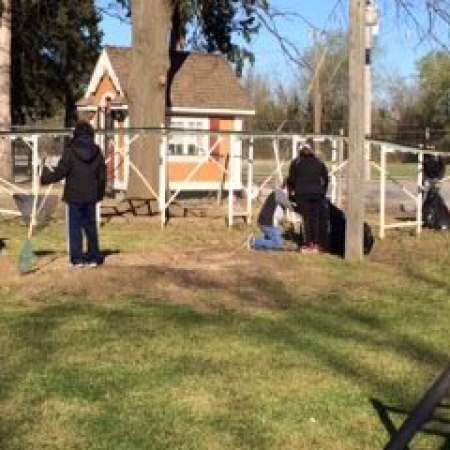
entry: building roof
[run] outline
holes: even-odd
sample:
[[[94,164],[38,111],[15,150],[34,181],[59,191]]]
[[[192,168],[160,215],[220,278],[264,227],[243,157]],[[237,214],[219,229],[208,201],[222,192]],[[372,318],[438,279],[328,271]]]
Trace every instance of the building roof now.
[[[247,91],[242,87],[231,66],[222,56],[209,54],[181,52],[172,52],[171,57],[171,65],[168,75],[167,106],[174,108],[219,109],[254,111],[254,106]],[[130,93],[128,84],[131,62],[131,47],[106,47],[106,51],[114,70],[125,93]]]

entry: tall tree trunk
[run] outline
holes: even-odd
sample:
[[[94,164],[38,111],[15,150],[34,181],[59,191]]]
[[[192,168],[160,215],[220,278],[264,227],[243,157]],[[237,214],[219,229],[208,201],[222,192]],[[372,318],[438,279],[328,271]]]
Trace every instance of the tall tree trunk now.
[[[173,8],[171,0],[133,0],[132,9],[133,38],[132,62],[129,83],[130,109],[131,127],[159,127],[165,124],[166,108],[167,73],[169,68],[169,37]],[[142,135],[133,145],[130,156],[131,161],[143,175],[157,194],[159,187],[159,155],[160,133],[148,133]],[[131,169],[128,190],[129,197],[151,198],[152,196],[145,184],[135,172]]]
[[[11,92],[10,88],[11,84],[11,77],[10,73],[11,69],[11,0],[3,0],[3,9],[0,21],[0,130],[9,130],[11,126]],[[12,169],[11,142],[7,139],[0,139],[0,177],[12,180]]]
[[[70,88],[68,87],[66,88],[65,97],[65,127],[68,128],[75,126],[77,119],[76,102],[73,94]]]

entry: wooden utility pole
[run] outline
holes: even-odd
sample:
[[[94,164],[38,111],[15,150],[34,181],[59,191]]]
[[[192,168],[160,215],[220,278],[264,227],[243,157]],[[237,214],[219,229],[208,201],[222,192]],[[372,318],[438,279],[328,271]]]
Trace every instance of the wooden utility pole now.
[[[351,0],[350,7],[350,31],[349,54],[349,151],[348,174],[347,203],[346,252],[346,260],[354,262],[362,260],[363,256],[363,228],[365,212],[365,128],[366,124],[365,117],[366,112],[365,93],[365,12],[366,0]]]
[[[0,19],[0,130],[10,130],[11,126],[11,100],[10,102],[11,82],[11,0],[3,0],[3,10]],[[0,176],[8,180],[12,180],[12,166],[11,143],[9,139],[0,139]]]
[[[313,97],[314,119],[314,134],[320,135],[322,130],[321,126],[322,124],[322,104],[321,81],[321,72],[322,62],[321,48],[318,41],[316,33],[314,31],[314,70],[315,70],[313,82]]]

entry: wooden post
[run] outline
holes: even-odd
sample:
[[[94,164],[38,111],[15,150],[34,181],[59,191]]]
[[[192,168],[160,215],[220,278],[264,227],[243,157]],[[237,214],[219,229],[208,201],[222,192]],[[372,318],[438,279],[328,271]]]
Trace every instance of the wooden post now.
[[[320,47],[316,32],[314,32],[314,70],[315,70],[313,82],[313,97],[314,119],[314,135],[321,135],[322,115],[322,97],[320,81],[321,77],[321,67],[322,63],[321,59],[321,47]]]
[[[253,168],[254,160],[254,139],[255,138],[251,137],[249,143],[248,163],[247,172],[247,224],[252,224],[252,206],[253,184],[253,180],[254,166]]]
[[[346,260],[355,262],[363,259],[363,228],[365,208],[365,90],[365,10],[365,0],[351,0],[350,7],[350,15],[349,72],[349,151],[348,176],[348,199],[346,237]]]
[[[365,65],[364,69],[365,73],[365,124],[365,136],[372,136],[372,70],[371,66],[372,62],[372,28],[365,23]],[[365,168],[366,172],[366,180],[371,181],[371,146],[369,142],[366,142],[366,164]],[[367,0],[366,1],[367,6]]]

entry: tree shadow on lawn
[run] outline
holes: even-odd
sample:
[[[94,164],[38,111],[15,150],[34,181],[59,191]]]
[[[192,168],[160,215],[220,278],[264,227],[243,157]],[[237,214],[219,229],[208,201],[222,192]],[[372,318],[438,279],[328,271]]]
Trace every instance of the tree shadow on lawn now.
[[[281,347],[310,359],[316,364],[363,389],[369,398],[382,398],[392,403],[409,407],[418,399],[413,385],[407,382],[407,374],[384,377],[388,368],[378,367],[370,361],[362,360],[352,350],[354,346],[368,348],[373,358],[373,352],[388,352],[392,358],[418,365],[428,372],[439,371],[449,355],[430,345],[418,335],[412,338],[398,330],[394,321],[387,322],[373,312],[361,311],[360,305],[346,304],[344,291],[328,290],[300,305],[298,300],[282,281],[258,275],[247,276],[242,273],[234,285],[196,272],[153,267],[147,268],[154,278],[164,273],[169,282],[198,291],[227,293],[240,299],[242,303],[260,307],[262,298],[271,298],[274,315],[259,315],[244,311],[214,310],[209,313],[185,305],[167,304],[163,294],[153,293],[150,301],[146,301],[146,294],[129,303],[128,308],[122,304],[115,308],[76,299],[64,299],[64,303],[50,304],[33,313],[24,313],[5,321],[19,348],[24,350],[22,355],[18,354],[7,365],[0,379],[0,401],[11,397],[28,375],[38,373],[47,374],[53,364],[56,353],[69,350],[75,344],[69,340],[58,341],[55,337],[62,325],[80,317],[96,318],[103,332],[96,346],[114,342],[136,346],[158,334],[158,329],[152,328],[152,318],[175,326],[184,333],[201,332],[203,327],[213,327],[223,334],[235,333],[258,346],[270,346],[277,352]],[[132,368],[125,370],[123,379],[110,384],[93,369],[82,376],[73,368],[61,374],[62,379],[79,377],[74,387],[63,391],[61,395],[77,395],[90,401],[103,400],[111,387],[123,395],[135,387]],[[19,417],[3,417],[0,421],[0,447],[7,448],[10,440],[25,422],[34,419],[35,406],[54,394],[44,388],[32,398],[29,413]],[[164,374],[161,382],[170,384],[189,374],[205,370],[205,366],[198,363],[196,355],[186,355],[169,362],[170,367],[161,368]],[[211,360],[206,370],[216,373],[220,369]],[[258,442],[259,449],[270,448],[269,440]],[[90,346],[89,334],[82,338],[82,345]],[[248,417],[248,427],[257,426]],[[251,286],[252,290],[245,290],[241,286]]]

